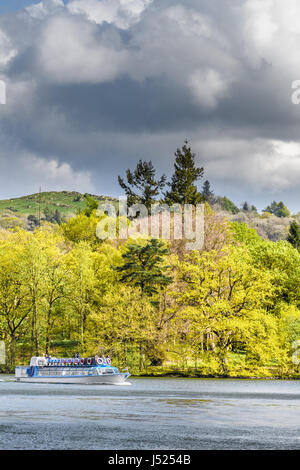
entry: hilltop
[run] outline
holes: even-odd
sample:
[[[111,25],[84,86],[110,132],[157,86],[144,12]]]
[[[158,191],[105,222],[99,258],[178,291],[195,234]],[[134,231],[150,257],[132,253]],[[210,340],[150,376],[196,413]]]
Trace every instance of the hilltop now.
[[[66,220],[74,216],[77,212],[85,207],[85,194],[73,191],[65,191],[53,192],[43,192],[12,199],[0,200],[0,228],[8,229],[20,225],[25,228],[30,229],[41,216],[41,221],[57,214],[62,220]],[[114,198],[97,195],[90,195],[94,198],[100,201],[114,201]]]

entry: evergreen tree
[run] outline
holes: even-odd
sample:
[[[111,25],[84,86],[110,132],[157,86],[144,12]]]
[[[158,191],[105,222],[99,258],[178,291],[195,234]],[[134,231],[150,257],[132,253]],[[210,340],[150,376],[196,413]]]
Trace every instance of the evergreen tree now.
[[[195,165],[195,155],[188,144],[188,141],[186,141],[181,149],[178,148],[175,154],[176,159],[174,166],[175,170],[171,182],[172,183],[167,183],[171,190],[165,193],[165,202],[169,205],[180,203],[181,205],[188,204],[195,205],[204,201],[201,192],[199,192],[195,183],[201,178],[203,177],[204,171],[203,167],[197,168]]]
[[[288,217],[290,216],[290,212],[287,207],[286,207],[282,201],[278,203],[275,201],[273,201],[272,204],[267,207],[263,212],[267,212],[272,214],[280,218],[283,217]]]
[[[293,245],[296,249],[300,250],[300,226],[295,220],[290,224],[289,233],[287,239],[287,241]]]
[[[249,205],[247,201],[244,202],[242,207],[243,211],[248,212],[250,210]]]
[[[163,264],[164,262],[164,256],[168,255],[169,252],[164,243],[156,239],[152,239],[144,245],[141,245],[137,243],[132,243],[127,246],[127,251],[122,256],[124,263],[123,265],[115,268],[121,275],[120,282],[125,282],[140,288],[143,294],[145,294],[150,297],[158,293],[161,288],[165,287],[172,282],[172,278],[166,272],[168,271],[169,267]]]
[[[120,176],[118,178],[119,184],[125,192],[127,197],[127,203],[129,207],[135,204],[143,204],[150,213],[151,205],[156,202],[156,198],[165,185],[166,177],[165,175],[158,179],[155,178],[156,171],[151,161],[148,162],[140,160],[137,165],[134,171],[132,173],[129,168],[126,173],[127,179],[127,185]]]
[[[202,190],[202,195],[205,200],[206,201],[212,203],[214,200],[214,193],[211,189],[210,181],[206,180],[203,185]]]

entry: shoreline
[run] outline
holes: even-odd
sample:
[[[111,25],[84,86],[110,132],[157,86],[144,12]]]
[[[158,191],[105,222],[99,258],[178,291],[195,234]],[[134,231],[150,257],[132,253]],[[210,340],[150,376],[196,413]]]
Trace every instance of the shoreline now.
[[[296,380],[300,380],[300,376],[284,377],[276,376],[272,377],[256,376],[232,376],[210,375],[191,375],[169,374],[156,375],[154,374],[145,374],[137,375],[132,374],[131,377],[132,378],[180,378],[185,379],[183,378],[190,379],[211,379],[234,380]]]

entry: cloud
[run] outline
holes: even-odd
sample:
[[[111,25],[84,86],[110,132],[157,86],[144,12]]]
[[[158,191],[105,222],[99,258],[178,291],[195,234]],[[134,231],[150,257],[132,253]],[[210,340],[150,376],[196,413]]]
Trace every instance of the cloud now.
[[[31,5],[26,8],[26,10],[32,18],[41,19],[41,20],[48,16],[49,15],[60,11],[64,8],[64,4],[62,0],[44,0],[40,2],[41,3]]]
[[[196,70],[190,77],[188,82],[191,89],[195,97],[197,102],[205,107],[209,108],[213,108],[217,107],[218,102],[218,98],[224,96],[228,89],[230,84],[228,80],[215,70],[211,69],[207,69],[205,70]]]
[[[125,66],[127,57],[127,52],[119,48],[117,43],[114,48],[113,41],[119,42],[117,34],[113,37],[104,37],[99,34],[97,28],[89,22],[82,21],[78,18],[74,19],[64,15],[52,18],[47,24],[41,36],[41,41],[38,48],[38,59],[46,80],[50,80],[61,83],[100,83],[114,80],[121,73]]]
[[[250,140],[223,138],[217,143],[211,140],[201,141],[195,145],[201,149],[206,168],[209,173],[214,175],[215,179],[221,181],[226,182],[228,186],[233,185],[237,174],[240,182],[244,189],[251,189],[258,194],[261,193],[273,194],[284,191],[288,189],[297,189],[300,176],[300,143],[296,142],[287,142],[264,139],[255,139]]]
[[[91,174],[87,171],[81,171],[77,172],[73,170],[69,163],[60,163],[55,159],[46,160],[32,154],[24,153],[18,153],[13,155],[13,164],[2,151],[0,154],[0,172],[2,181],[5,180],[6,184],[2,184],[1,193],[3,198],[9,198],[38,191],[40,186],[46,191],[52,190],[57,191],[64,190],[86,192],[94,192],[95,189],[91,181]]]
[[[13,48],[10,40],[4,32],[0,30],[0,71],[5,69],[5,68],[13,58],[17,55],[17,51]]]
[[[0,15],[0,76],[7,84],[7,105],[0,107],[0,139],[2,151],[2,186],[8,191],[9,162],[15,161],[23,168],[27,179],[16,178],[21,192],[29,189],[31,173],[34,187],[44,166],[46,174],[56,174],[51,184],[76,184],[95,188],[95,192],[119,195],[116,178],[139,159],[152,159],[159,172],[171,173],[174,160],[172,152],[188,138],[216,191],[240,200],[253,198],[253,203],[264,203],[266,198],[283,198],[299,211],[299,139],[300,108],[291,104],[291,82],[300,78],[300,61],[298,49],[300,28],[298,22],[300,7],[298,0],[236,0],[129,0],[71,0],[66,4],[60,0],[45,0],[22,11]]]
[[[98,24],[106,23],[115,24],[118,28],[127,29],[139,20],[140,17],[143,12],[152,2],[152,0],[105,0],[101,1],[97,0],[73,0],[68,3],[67,8],[71,13],[80,14],[84,14],[89,20]]]

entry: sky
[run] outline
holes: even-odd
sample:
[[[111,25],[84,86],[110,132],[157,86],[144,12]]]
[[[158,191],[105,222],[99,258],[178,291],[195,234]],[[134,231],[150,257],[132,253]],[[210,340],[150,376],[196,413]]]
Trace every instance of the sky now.
[[[174,153],[187,138],[196,156],[196,164],[205,168],[204,178],[209,180],[216,194],[229,196],[238,206],[246,200],[261,210],[274,200],[283,200],[293,212],[300,212],[300,106],[292,103],[292,83],[300,78],[300,2],[296,0],[118,0],[45,0],[41,2],[31,0],[0,0],[0,80],[6,84],[6,105],[0,104],[0,199],[16,197],[42,190],[71,190],[118,197],[123,195],[117,180],[118,175],[124,176],[127,168],[134,168],[139,159],[152,160],[159,177],[163,172],[169,176],[173,173]]]

